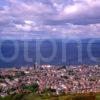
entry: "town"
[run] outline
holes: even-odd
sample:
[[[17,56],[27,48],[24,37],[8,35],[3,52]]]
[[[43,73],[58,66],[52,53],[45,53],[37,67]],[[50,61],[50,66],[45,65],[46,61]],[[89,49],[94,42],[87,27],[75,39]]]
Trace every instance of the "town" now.
[[[37,84],[38,88],[39,89],[35,92],[42,93],[45,89],[49,89],[54,90],[51,92],[57,95],[58,95],[61,93],[72,93],[70,94],[79,93],[89,93],[91,92],[95,93],[99,93],[100,91],[100,66],[98,65],[89,66],[85,65],[75,66],[64,66],[46,65],[32,65],[34,66],[22,67],[24,66],[17,68],[18,67],[8,68],[1,68],[0,71],[0,96],[4,97],[10,94],[18,93],[29,92],[33,92],[28,88],[24,88],[26,87],[34,85],[32,84]]]

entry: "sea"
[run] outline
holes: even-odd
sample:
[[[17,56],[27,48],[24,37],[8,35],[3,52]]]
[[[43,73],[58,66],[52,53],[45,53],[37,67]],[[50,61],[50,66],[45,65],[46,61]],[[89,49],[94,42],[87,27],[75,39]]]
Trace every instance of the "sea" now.
[[[39,39],[35,40],[0,40],[0,68],[9,67],[16,67],[27,66],[31,66],[35,64],[46,65],[44,64],[53,65],[57,65],[61,66],[66,65],[64,66],[75,65],[84,65],[82,64],[89,65],[99,65],[100,63],[100,39]]]

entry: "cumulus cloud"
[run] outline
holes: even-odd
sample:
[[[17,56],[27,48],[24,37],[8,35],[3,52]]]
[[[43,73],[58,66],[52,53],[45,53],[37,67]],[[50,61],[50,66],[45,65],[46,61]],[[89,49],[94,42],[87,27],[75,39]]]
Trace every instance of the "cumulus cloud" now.
[[[75,37],[84,38],[100,36],[100,10],[99,12],[100,6],[100,0],[0,0],[3,2],[0,2],[0,38],[24,38],[31,38],[35,39],[36,38],[60,38]]]
[[[75,2],[73,4],[65,6],[60,14],[60,18],[62,19],[71,20],[69,21],[73,20],[77,20],[76,23],[79,21],[84,20],[84,24],[86,21],[90,21],[91,24],[95,19],[96,21],[96,17],[98,20],[100,17],[99,11],[100,7],[100,0],[72,0]]]

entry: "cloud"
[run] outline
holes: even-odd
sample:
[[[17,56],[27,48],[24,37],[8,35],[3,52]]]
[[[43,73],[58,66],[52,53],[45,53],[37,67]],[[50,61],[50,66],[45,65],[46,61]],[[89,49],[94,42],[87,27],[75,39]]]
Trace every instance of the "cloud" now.
[[[0,4],[0,38],[23,38],[24,35],[24,38],[58,38],[77,37],[81,38],[94,37],[100,37],[100,10],[99,12],[100,6],[100,0],[3,0]]]
[[[95,20],[97,19],[95,18],[100,19],[99,8],[100,10],[100,0],[74,0],[74,3],[70,5],[65,6],[60,14],[58,18],[63,20],[64,19],[65,19],[70,22],[74,20],[76,20],[76,23],[79,23],[79,21],[84,20],[84,24],[85,22],[87,25],[87,21],[89,25],[89,21],[90,23],[94,22],[91,20]]]

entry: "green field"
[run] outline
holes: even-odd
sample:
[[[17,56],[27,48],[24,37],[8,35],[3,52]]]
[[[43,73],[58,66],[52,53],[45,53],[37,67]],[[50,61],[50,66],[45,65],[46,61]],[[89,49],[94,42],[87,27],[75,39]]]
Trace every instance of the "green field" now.
[[[19,94],[8,96],[4,98],[0,98],[0,100],[100,100],[100,94],[96,95],[82,95],[84,94],[80,95],[79,94],[77,95],[64,95],[56,96],[52,96],[45,94],[47,95],[38,95],[34,94],[30,93],[32,94]]]

